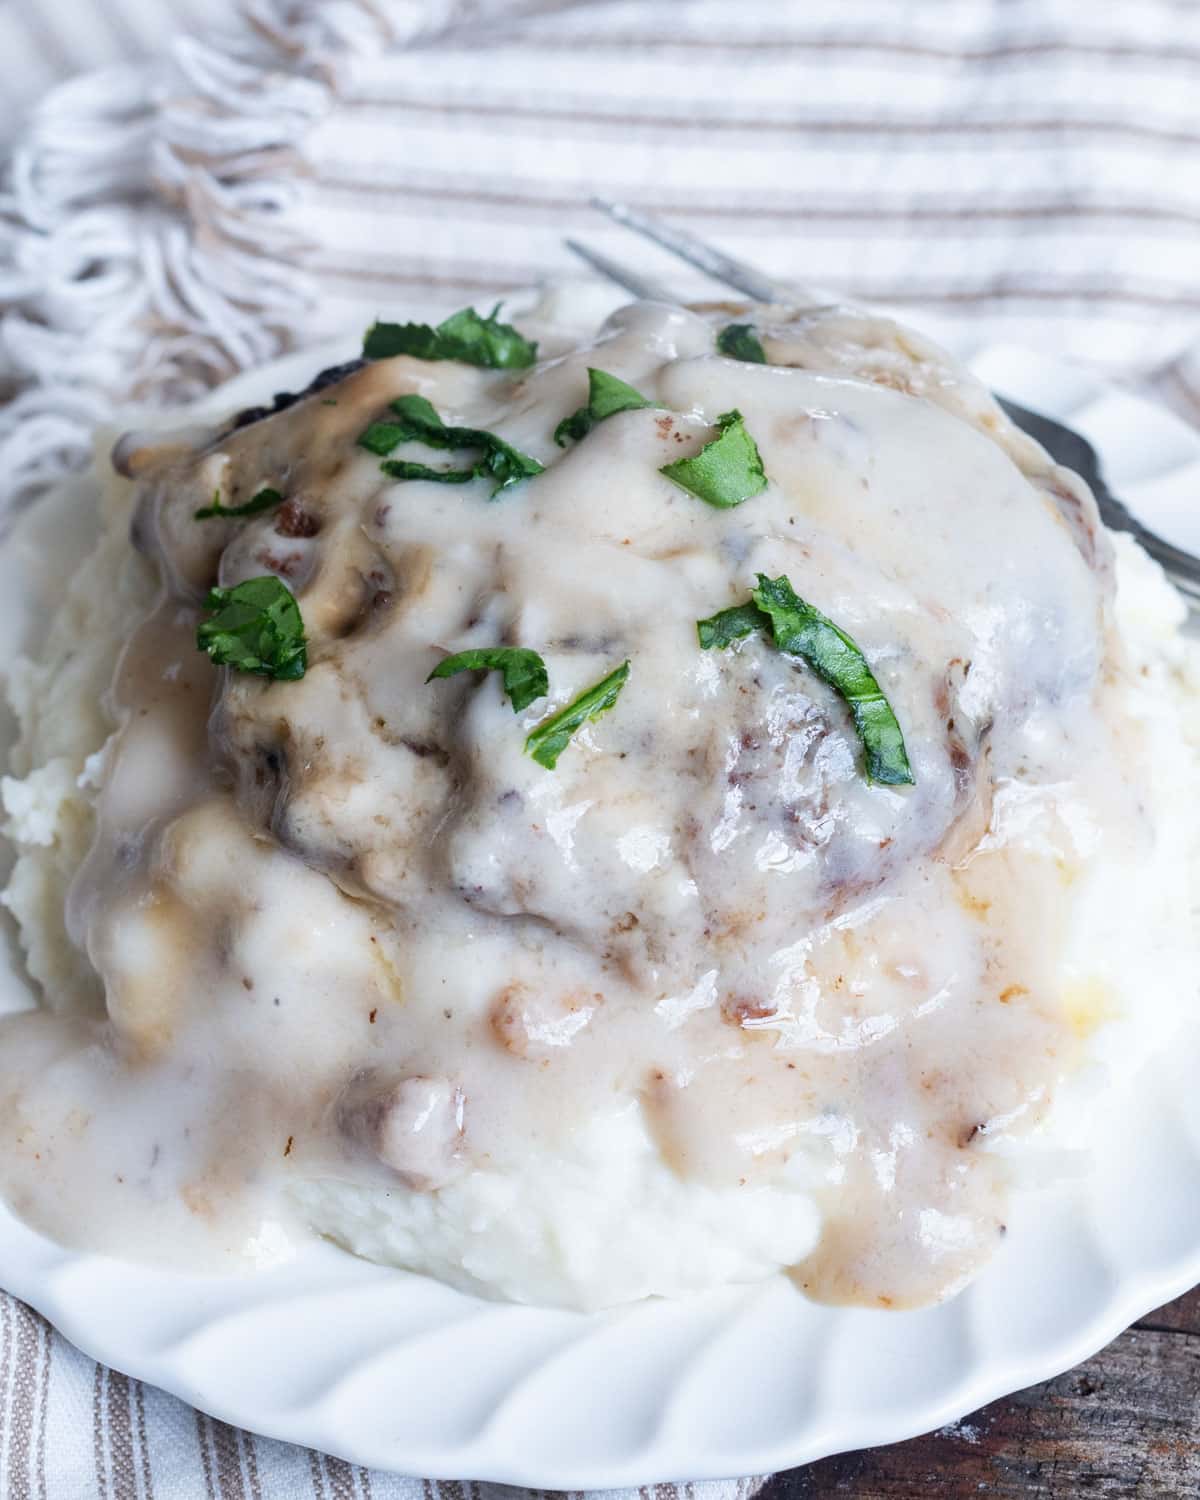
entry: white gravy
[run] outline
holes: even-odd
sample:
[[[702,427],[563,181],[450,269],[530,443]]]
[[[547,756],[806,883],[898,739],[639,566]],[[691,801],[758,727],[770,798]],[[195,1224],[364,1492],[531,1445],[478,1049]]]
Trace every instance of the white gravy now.
[[[161,567],[164,595],[119,662],[95,845],[71,892],[70,929],[105,981],[106,1014],[43,1011],[6,1023],[0,1078],[0,1177],[17,1210],[63,1241],[205,1265],[268,1257],[306,1229],[286,1207],[288,1182],[328,1175],[418,1194],[556,1146],[616,1097],[634,1101],[671,1170],[697,1184],[753,1187],[796,1173],[810,1184],[823,1224],[815,1252],[792,1272],[811,1296],[835,1302],[918,1305],[958,1287],[1004,1234],[1003,1159],[991,1147],[1041,1123],[1080,1048],[1061,957],[1074,883],[1087,860],[1134,858],[1152,836],[1135,791],[1144,748],[1115,705],[1124,667],[1109,624],[1110,558],[1090,495],[1009,426],[980,389],[893,325],[851,314],[758,313],[772,365],[738,364],[712,352],[721,315],[641,303],[616,314],[595,342],[514,374],[395,357],[362,367],[278,414],[186,448],[124,445],[141,491],[134,539]],[[808,669],[752,636],[727,652],[698,650],[695,621],[746,598],[757,572],[780,575],[858,641],[905,731],[915,786],[871,786],[845,704]],[[399,393],[423,392],[448,422],[489,429],[544,462],[546,472],[489,502],[487,484],[394,483],[354,440]],[[303,681],[278,683],[213,668],[194,643],[204,590],[270,571],[283,576],[301,605],[311,661]],[[712,437],[716,416],[736,406],[759,445],[770,487],[734,510],[711,509],[657,472]],[[515,717],[495,673],[424,682],[446,652],[499,643],[532,647],[546,657],[552,694]],[[549,772],[522,751],[530,727],[628,658],[632,672],[613,710],[578,734]],[[585,401],[588,364],[620,376],[665,409],[620,413],[564,452],[551,442],[555,423]],[[238,522],[192,519],[215,491],[233,506],[268,484],[289,497],[288,509]]]

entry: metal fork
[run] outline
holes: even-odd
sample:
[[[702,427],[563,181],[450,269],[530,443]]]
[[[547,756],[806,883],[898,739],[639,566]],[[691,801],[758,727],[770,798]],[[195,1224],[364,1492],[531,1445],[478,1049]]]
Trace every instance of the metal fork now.
[[[1057,463],[1076,472],[1090,486],[1106,526],[1131,534],[1163,567],[1190,604],[1200,610],[1200,559],[1157,535],[1138,520],[1112,492],[1104,478],[1098,455],[1089,441],[1070,426],[997,395],[998,402],[1014,423],[1041,444]],[[772,280],[757,269],[653,214],[595,197],[592,205],[626,228],[650,240],[722,284],[757,302],[797,303],[797,291]],[[573,239],[565,240],[567,247],[587,264],[640,299],[673,302],[679,299],[670,287]],[[817,311],[837,304],[805,303],[805,311]]]

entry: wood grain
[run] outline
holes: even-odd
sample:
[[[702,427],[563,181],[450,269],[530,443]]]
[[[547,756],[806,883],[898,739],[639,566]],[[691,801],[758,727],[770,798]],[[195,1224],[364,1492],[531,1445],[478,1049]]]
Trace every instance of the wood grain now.
[[[1147,1316],[1100,1353],[1062,1376],[995,1403],[937,1433],[902,1444],[840,1456],[776,1476],[758,1493],[760,1500],[958,1500],[1186,1500],[1200,1496],[1200,1293],[1200,1288]]]

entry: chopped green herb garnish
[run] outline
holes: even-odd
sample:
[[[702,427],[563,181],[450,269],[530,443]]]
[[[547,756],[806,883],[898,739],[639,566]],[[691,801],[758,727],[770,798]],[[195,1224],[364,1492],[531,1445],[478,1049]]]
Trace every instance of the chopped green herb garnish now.
[[[693,456],[675,461],[660,468],[661,473],[686,490],[714,507],[732,508],[765,489],[768,483],[756,444],[746,428],[741,413],[734,409],[717,417],[718,435]]]
[[[786,654],[800,656],[814,672],[835,689],[846,701],[865,751],[868,776],[872,782],[887,785],[914,784],[901,729],[860,648],[846,633],[811,605],[797,596],[785,575],[772,580],[760,573],[749,603],[729,608],[696,624],[702,649],[723,649],[758,629],[769,629],[774,645]]]
[[[525,648],[494,647],[465,650],[447,657],[430,673],[426,681],[448,678],[462,671],[497,670],[502,673],[503,689],[510,701],[514,713],[519,713],[531,703],[548,693],[548,673],[542,657],[535,651]]]
[[[359,445],[380,456],[389,455],[401,442],[417,440],[433,448],[446,449],[458,446],[450,441],[450,432],[430,402],[423,396],[411,394],[399,397],[391,403],[391,408],[400,421],[373,421],[358,439]]]
[[[363,354],[368,360],[408,355],[424,360],[454,360],[485,368],[521,369],[532,365],[536,361],[537,345],[523,336],[514,327],[496,320],[501,304],[497,305],[486,319],[470,307],[460,310],[435,327],[417,323],[402,324],[377,322],[364,335]]]
[[[206,651],[215,665],[228,665],[236,670],[280,680],[296,680],[304,676],[307,664],[306,643],[302,617],[296,599],[277,576],[267,575],[250,579],[229,588],[217,587],[211,589],[204,603],[211,617],[201,622],[197,630],[197,648]]]
[[[752,324],[728,324],[717,334],[716,345],[718,352],[727,357],[745,362],[767,363],[765,351]]]
[[[372,422],[359,438],[359,445],[380,456],[387,455],[403,442],[415,441],[436,449],[454,451],[477,449],[481,456],[473,463],[461,468],[439,469],[417,462],[393,459],[380,466],[390,477],[401,480],[422,479],[445,483],[464,483],[475,477],[486,477],[495,480],[491,498],[524,479],[542,472],[543,466],[536,460],[508,444],[494,434],[481,430],[446,426],[428,399],[411,393],[391,402],[391,410],[399,420]]]
[[[483,458],[475,471],[496,481],[489,498],[493,498],[504,490],[543,471],[541,463],[492,435],[480,433],[479,437],[488,437],[489,441]]]
[[[456,484],[469,482],[477,477],[476,468],[451,469],[439,469],[418,462],[401,460],[387,460],[381,466],[382,471],[390,477],[397,480],[425,480],[440,483]]]
[[[198,520],[216,517],[222,517],[231,519],[247,517],[272,508],[282,503],[284,496],[273,488],[262,488],[250,500],[239,506],[226,507],[221,504],[219,491],[214,491],[212,504],[194,512],[194,519]]]
[[[584,692],[562,709],[537,725],[526,738],[525,751],[543,767],[553,770],[561,753],[578,729],[588,722],[594,720],[613,706],[629,675],[631,663],[627,660],[599,683]]]
[[[726,649],[735,641],[765,627],[769,622],[757,605],[752,602],[727,608],[708,618],[697,622],[697,631],[701,649]]]
[[[362,351],[365,358],[371,360],[406,355],[426,360],[433,360],[444,357],[440,351],[438,332],[432,325],[409,322],[403,324],[376,321],[364,334]]]
[[[588,367],[589,397],[588,402],[558,424],[554,433],[554,441],[563,448],[571,441],[578,441],[585,437],[596,423],[623,411],[648,408],[654,405],[632,386],[605,371]]]

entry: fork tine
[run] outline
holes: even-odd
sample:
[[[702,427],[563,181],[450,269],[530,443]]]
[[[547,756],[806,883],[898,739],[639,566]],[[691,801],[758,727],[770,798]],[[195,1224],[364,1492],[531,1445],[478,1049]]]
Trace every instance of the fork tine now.
[[[674,303],[678,301],[677,294],[669,288],[649,277],[571,238],[566,238],[563,243],[577,256],[607,278],[626,289],[639,299]]]
[[[672,226],[658,216],[598,197],[592,197],[592,205],[620,224],[642,235],[713,278],[749,296],[752,300],[766,302],[795,300],[795,292],[773,282],[752,266],[726,255],[688,232]]]

